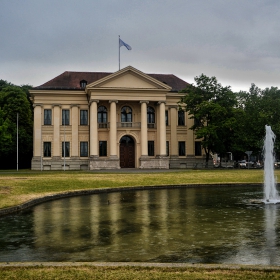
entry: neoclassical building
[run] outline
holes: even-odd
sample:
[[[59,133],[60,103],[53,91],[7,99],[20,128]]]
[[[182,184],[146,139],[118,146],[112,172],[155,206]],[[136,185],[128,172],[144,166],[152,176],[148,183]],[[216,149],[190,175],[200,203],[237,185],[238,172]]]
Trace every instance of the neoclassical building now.
[[[129,66],[113,73],[95,72],[65,72],[42,85],[30,90],[31,98],[34,105],[34,130],[32,170],[101,169],[138,168],[148,169],[191,168],[197,163],[203,161],[203,156],[200,142],[196,140],[193,131],[188,129],[192,125],[192,121],[184,111],[179,110],[178,102],[183,94],[178,93],[189,84],[174,75],[160,74],[146,74],[130,66]]]

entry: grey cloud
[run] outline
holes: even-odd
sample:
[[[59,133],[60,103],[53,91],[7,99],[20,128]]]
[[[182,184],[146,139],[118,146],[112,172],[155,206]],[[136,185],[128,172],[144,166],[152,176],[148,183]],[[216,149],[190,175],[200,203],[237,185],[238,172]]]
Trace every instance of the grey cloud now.
[[[51,78],[65,70],[94,71],[117,71],[118,49],[118,34],[126,42],[132,46],[132,51],[121,50],[121,66],[131,65],[145,72],[171,73],[188,79],[204,72],[209,75],[217,75],[218,80],[224,81],[237,88],[242,88],[247,81],[249,87],[251,82],[267,85],[278,82],[280,58],[278,31],[280,27],[279,15],[280,1],[222,0],[176,0],[148,1],[126,0],[96,1],[86,0],[59,0],[28,0],[22,1],[2,1],[0,11],[0,49],[0,79],[4,78],[14,83],[22,83],[23,79],[30,78],[26,83],[37,85],[44,82],[47,76]],[[40,68],[41,76],[35,72]],[[29,71],[30,75],[22,74]],[[12,70],[17,68],[17,74]]]

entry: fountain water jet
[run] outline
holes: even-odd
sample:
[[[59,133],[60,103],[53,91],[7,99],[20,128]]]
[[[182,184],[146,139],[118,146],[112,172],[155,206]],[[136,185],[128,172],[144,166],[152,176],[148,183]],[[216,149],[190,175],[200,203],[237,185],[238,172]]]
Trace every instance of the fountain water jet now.
[[[275,204],[276,203],[280,203],[280,201],[278,193],[276,187],[276,180],[274,174],[274,164],[275,160],[274,157],[274,142],[276,137],[272,130],[270,126],[266,125],[265,127],[266,131],[266,135],[265,137],[263,151],[264,149],[264,202],[267,204],[271,203]]]

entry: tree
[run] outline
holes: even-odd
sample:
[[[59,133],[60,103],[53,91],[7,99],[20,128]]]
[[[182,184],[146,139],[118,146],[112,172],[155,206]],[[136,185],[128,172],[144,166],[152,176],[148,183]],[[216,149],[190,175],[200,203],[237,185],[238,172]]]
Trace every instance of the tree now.
[[[1,138],[0,153],[1,158],[0,163],[0,168],[12,168],[16,166],[17,140],[17,113],[19,114],[19,118],[18,122],[19,126],[18,134],[19,144],[19,161],[22,167],[29,167],[30,165],[32,155],[33,129],[33,123],[32,110],[25,91],[19,87],[6,82],[0,79],[0,133]]]
[[[181,99],[181,107],[189,113],[191,119],[194,119],[194,124],[189,128],[195,131],[196,139],[201,139],[201,143],[206,155],[206,165],[207,167],[211,152],[212,153],[218,153],[221,155],[229,152],[231,148],[233,131],[237,124],[234,115],[235,108],[237,104],[236,95],[231,91],[230,86],[223,87],[217,80],[216,77],[208,77],[202,73],[200,76],[195,77],[196,86],[191,85],[182,91],[187,94]]]
[[[236,128],[234,132],[234,142],[233,149],[240,159],[245,155],[245,151],[254,151],[252,152],[258,155],[261,149],[265,122],[261,112],[262,110],[262,104],[261,99],[262,93],[261,89],[254,84],[252,84],[248,92],[244,91],[240,91],[237,95],[238,102],[236,114],[236,119],[239,125]]]
[[[265,125],[270,125],[276,136],[276,142],[275,144],[276,152],[280,153],[280,125],[279,121],[280,117],[280,90],[276,87],[267,88],[262,90],[254,84],[252,84],[248,92],[242,91],[237,94],[238,98],[238,108],[236,118],[239,125],[236,128],[234,132],[234,138],[235,140],[233,148],[239,155],[247,150],[252,150],[255,155],[261,155],[263,146],[263,141],[265,134]]]

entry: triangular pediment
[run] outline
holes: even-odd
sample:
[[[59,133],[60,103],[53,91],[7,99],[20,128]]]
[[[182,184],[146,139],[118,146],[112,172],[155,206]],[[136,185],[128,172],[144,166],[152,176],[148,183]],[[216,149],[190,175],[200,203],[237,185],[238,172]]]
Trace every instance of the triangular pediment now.
[[[107,89],[132,89],[137,90],[135,89],[149,90],[147,89],[153,90],[157,90],[170,91],[171,87],[134,68],[131,66],[129,66],[116,72],[103,78],[88,85],[86,89],[92,89],[96,88],[103,89],[109,88]]]

